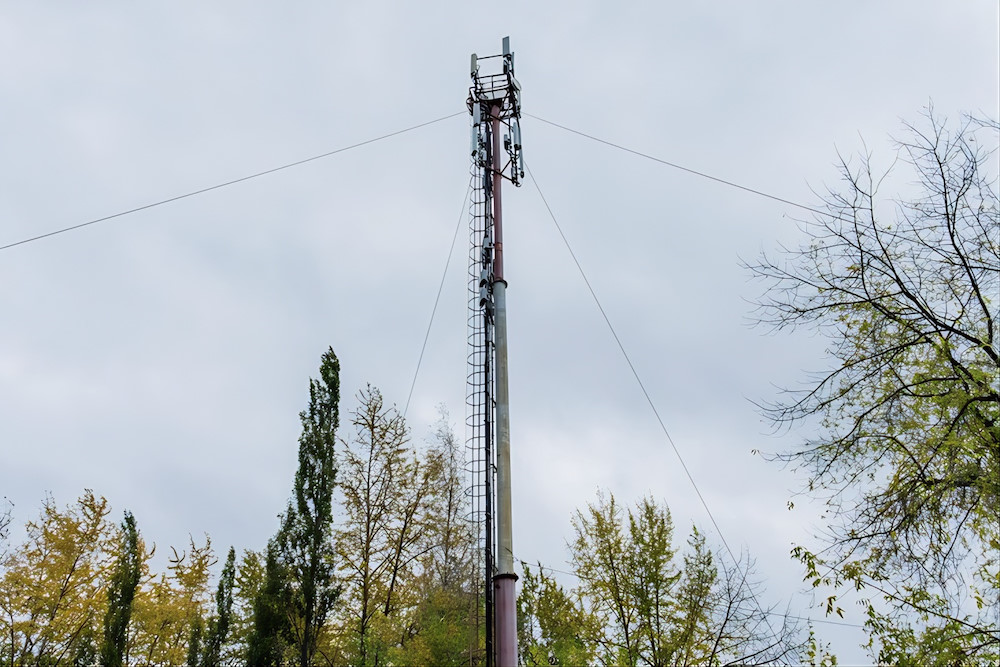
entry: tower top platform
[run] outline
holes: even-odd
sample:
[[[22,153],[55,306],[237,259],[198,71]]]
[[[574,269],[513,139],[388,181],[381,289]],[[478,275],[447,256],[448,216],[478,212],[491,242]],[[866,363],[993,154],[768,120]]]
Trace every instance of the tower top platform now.
[[[510,47],[509,37],[503,37],[503,54],[480,57],[475,53],[470,56],[470,74],[472,82],[467,102],[469,110],[475,121],[477,117],[477,106],[481,118],[485,118],[494,107],[499,107],[499,118],[506,120],[513,118],[519,119],[521,115],[521,86],[514,74],[514,54]],[[493,65],[492,61],[501,61],[501,72],[487,73],[481,71],[481,65]]]

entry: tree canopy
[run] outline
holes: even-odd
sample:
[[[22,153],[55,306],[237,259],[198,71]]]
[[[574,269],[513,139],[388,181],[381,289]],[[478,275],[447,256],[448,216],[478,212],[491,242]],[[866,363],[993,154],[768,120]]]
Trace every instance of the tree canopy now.
[[[803,224],[806,242],[775,257],[763,257],[749,268],[769,285],[759,307],[759,320],[780,329],[817,329],[829,342],[830,368],[812,377],[807,391],[788,391],[787,399],[764,407],[767,415],[778,424],[808,423],[816,432],[800,447],[779,457],[808,471],[807,492],[824,498],[831,517],[820,547],[798,546],[794,551],[814,585],[849,586],[865,594],[872,650],[881,661],[999,659],[998,598],[1000,591],[1000,350],[997,345],[997,300],[1000,295],[1000,230],[995,167],[997,123],[966,117],[954,127],[928,109],[921,123],[906,126],[891,167],[879,173],[871,153],[840,161],[841,182],[824,197],[822,214]],[[896,185],[897,195],[881,192],[888,182]],[[836,610],[837,590],[828,599],[828,609]]]

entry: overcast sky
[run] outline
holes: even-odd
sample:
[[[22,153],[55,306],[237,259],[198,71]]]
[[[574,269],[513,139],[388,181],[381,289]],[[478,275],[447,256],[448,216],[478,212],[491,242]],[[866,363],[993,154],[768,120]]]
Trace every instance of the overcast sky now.
[[[963,110],[997,116],[997,3],[985,0],[894,2],[389,3],[3,3],[0,25],[0,246],[367,140],[465,109],[470,53],[493,54],[510,34],[527,113],[808,206],[837,181],[834,161],[867,145],[881,165],[894,157],[888,139],[929,102],[952,120]],[[369,382],[403,408],[468,182],[468,118],[464,115],[309,164],[0,252],[0,493],[13,501],[18,523],[34,516],[46,492],[65,505],[89,487],[110,500],[117,519],[130,508],[146,537],[166,546],[208,533],[219,550],[263,547],[291,490],[301,410],[322,352],[331,345],[342,361],[343,408]],[[785,505],[804,479],[750,453],[792,448],[802,432],[774,436],[752,405],[826,367],[823,340],[807,333],[772,335],[748,325],[758,286],[739,262],[801,239],[794,208],[651,162],[527,118],[522,122],[525,156],[729,544],[755,556],[771,602],[820,619],[788,554],[792,543],[809,543],[819,526],[816,508]],[[509,314],[515,554],[564,570],[571,513],[606,489],[628,504],[649,493],[671,506],[680,544],[693,522],[707,530],[709,521],[532,185],[504,191]],[[415,439],[426,437],[441,402],[464,437],[467,234],[461,233],[408,413]],[[858,631],[818,624],[845,662],[863,660]],[[863,623],[857,607],[848,604],[845,622]]]

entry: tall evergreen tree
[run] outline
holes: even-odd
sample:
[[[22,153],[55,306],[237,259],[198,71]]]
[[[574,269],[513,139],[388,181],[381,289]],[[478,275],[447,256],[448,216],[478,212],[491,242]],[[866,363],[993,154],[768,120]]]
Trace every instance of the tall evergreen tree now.
[[[100,653],[101,664],[107,667],[120,667],[123,663],[129,622],[131,617],[134,595],[139,582],[142,557],[136,523],[133,515],[126,510],[122,525],[121,546],[116,565],[108,590],[108,606],[104,620],[104,635]]]

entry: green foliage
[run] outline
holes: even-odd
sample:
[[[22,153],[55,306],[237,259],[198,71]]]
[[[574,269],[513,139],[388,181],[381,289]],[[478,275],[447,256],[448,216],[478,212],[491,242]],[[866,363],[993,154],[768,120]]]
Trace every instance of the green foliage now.
[[[869,155],[856,164],[842,161],[843,188],[830,192],[825,202],[829,214],[806,226],[809,242],[779,261],[764,258],[751,269],[772,284],[761,306],[761,320],[780,328],[811,327],[830,338],[831,366],[810,389],[767,410],[779,425],[813,420],[820,434],[781,458],[801,465],[811,474],[806,490],[825,498],[830,522],[821,548],[797,547],[792,555],[802,562],[813,585],[874,590],[878,598],[867,603],[872,652],[894,662],[950,655],[957,660],[1000,660],[1000,630],[994,609],[1000,593],[996,550],[1000,535],[1000,354],[996,341],[996,302],[1000,289],[1000,213],[994,175],[988,174],[996,141],[996,124],[967,119],[953,131],[929,110],[924,127],[908,126],[893,169],[903,169],[915,189],[910,195],[883,200],[878,190],[885,176],[876,175]],[[836,590],[827,600],[828,612],[836,612]]]
[[[293,625],[300,664],[311,664],[316,653],[318,638],[338,594],[334,578],[333,549],[331,541],[333,512],[332,503],[336,473],[335,454],[336,430],[339,424],[339,361],[331,348],[321,357],[320,380],[310,380],[310,397],[308,409],[300,414],[302,433],[299,439],[299,464],[294,483],[294,504],[286,512],[277,542],[290,573],[290,602],[297,621]]]
[[[613,495],[608,499],[599,494],[597,505],[589,504],[585,513],[578,510],[573,520],[575,539],[571,545],[572,563],[581,580],[582,594],[591,600],[592,610],[608,629],[607,634],[598,639],[603,649],[604,663],[631,665],[637,664],[639,649],[637,644],[638,616],[635,583],[631,569],[630,545],[623,526],[623,512]]]
[[[332,543],[333,495],[336,475],[335,454],[336,431],[339,424],[339,361],[331,348],[321,358],[319,380],[310,379],[308,408],[300,413],[302,431],[299,439],[298,467],[295,475],[293,497],[282,517],[281,527],[268,546],[264,583],[254,604],[254,626],[248,646],[249,664],[280,665],[290,643],[294,648],[295,658],[302,665],[312,664],[317,652],[320,636],[339,593],[335,579],[334,552]]]
[[[346,597],[341,620],[347,642],[344,649],[353,664],[376,665],[383,663],[388,647],[402,642],[403,616],[417,603],[405,594],[415,582],[419,556],[426,551],[425,537],[436,469],[420,459],[409,445],[406,423],[394,407],[387,407],[379,390],[369,386],[359,397],[359,407],[352,412],[353,438],[344,444],[341,456],[342,479],[340,485],[341,504],[346,520],[336,535],[337,554]]]
[[[153,552],[146,550],[132,514],[127,513],[118,531],[105,519],[110,511],[107,501],[88,490],[72,506],[60,509],[50,497],[44,501],[40,519],[26,524],[27,541],[13,547],[0,563],[0,635],[7,639],[0,665],[184,664],[190,643],[192,626],[200,617],[207,597],[210,569],[214,562],[208,539],[203,546],[191,542],[190,549],[169,559],[167,571],[156,577],[149,572],[148,561]]]
[[[73,650],[71,663],[73,667],[93,667],[93,665],[99,664],[99,650],[93,629],[89,627],[82,630],[78,641]]]
[[[445,410],[440,407],[440,418],[433,428],[432,438],[426,449],[409,445],[409,468],[412,472],[398,507],[404,511],[392,514],[390,532],[395,534],[394,543],[405,547],[402,551],[394,550],[393,561],[401,565],[401,589],[393,595],[396,601],[385,619],[396,632],[388,638],[385,665],[468,665],[481,637],[477,636],[474,618],[478,610],[470,576],[474,569],[475,550],[465,493],[464,451],[453,433]]]
[[[196,616],[190,624],[189,637],[187,647],[187,658],[185,664],[189,667],[199,667],[201,652],[201,643],[203,632],[203,622],[200,616]]]
[[[612,495],[599,494],[597,501],[573,516],[574,541],[570,545],[573,573],[581,583],[568,594],[540,571],[538,576],[526,568],[519,604],[522,659],[526,664],[598,662],[605,665],[661,665],[777,662],[796,655],[800,647],[795,626],[786,620],[780,629],[773,630],[749,576],[751,563],[737,564],[719,574],[714,558],[698,529],[693,529],[681,567],[676,566],[672,523],[668,509],[650,498],[643,498],[632,511],[623,509]]]
[[[464,451],[448,422],[448,414],[442,405],[439,419],[434,428],[433,442],[424,456],[424,461],[420,466],[428,475],[430,496],[424,507],[424,514],[420,521],[423,534],[420,541],[422,546],[421,565],[430,586],[452,592],[465,591],[469,585],[469,574],[473,567],[475,543],[468,515],[469,509],[466,493],[466,477]]]
[[[12,665],[69,663],[77,656],[87,654],[93,649],[93,635],[97,632],[106,607],[105,583],[111,568],[117,535],[105,518],[110,511],[106,500],[87,490],[74,504],[64,509],[59,508],[52,497],[45,498],[39,518],[25,524],[26,540],[7,551],[0,562],[0,627],[2,631],[4,653],[0,662]]]
[[[225,664],[245,664],[247,650],[254,627],[254,605],[263,586],[265,575],[265,557],[258,552],[247,549],[236,564],[232,593],[233,603],[227,642],[223,642],[221,658]]]
[[[835,655],[831,653],[829,644],[823,644],[816,636],[814,630],[810,627],[809,632],[809,636],[804,654],[805,662],[810,667],[836,667],[838,661]]]
[[[680,575],[674,569],[672,562],[674,555],[672,544],[672,524],[667,507],[660,508],[651,498],[645,498],[638,504],[638,518],[629,511],[629,533],[631,544],[629,548],[629,569],[634,579],[634,593],[638,618],[636,639],[639,646],[639,654],[653,664],[665,664],[669,662],[675,649],[667,629],[670,622],[670,607],[669,600]]]
[[[693,526],[680,580],[668,612],[670,631],[665,646],[670,648],[660,654],[663,663],[691,664],[713,654],[713,649],[719,646],[717,626],[725,627],[725,617],[721,624],[712,616],[719,597],[716,592],[718,574],[713,555],[707,546],[704,536]]]
[[[414,634],[406,642],[390,652],[385,664],[400,665],[433,665],[443,667],[462,667],[469,664],[472,602],[467,592],[450,587],[432,586],[426,589],[424,595],[410,617]]]
[[[178,665],[187,663],[194,625],[201,624],[209,597],[211,569],[215,561],[210,539],[206,536],[204,544],[198,545],[190,537],[188,548],[180,553],[172,547],[166,571],[156,576],[148,571],[147,554],[143,554],[143,574],[140,586],[136,592],[126,651],[126,660],[132,664],[167,664]],[[200,644],[202,635],[200,631],[194,631]]]
[[[254,598],[252,617],[252,628],[248,639],[247,652],[247,667],[281,667],[290,648],[288,639],[291,634],[289,617],[287,613],[288,573],[279,559],[274,540],[270,541],[266,553],[263,580],[258,589]]]
[[[231,548],[211,596],[214,559],[210,540],[171,552],[165,571],[152,572],[148,553],[130,515],[119,533],[106,523],[107,503],[89,493],[66,511],[47,500],[41,521],[27,526],[33,541],[3,552],[0,580],[0,628],[1,664],[93,664],[100,658],[101,616],[108,616],[108,664],[160,664],[277,666],[303,664],[303,646],[311,653],[306,664],[469,665],[477,654],[476,616],[480,613],[471,578],[476,553],[464,490],[464,452],[443,415],[427,447],[414,447],[399,413],[385,406],[377,390],[369,391],[352,417],[358,434],[343,452],[348,473],[338,498],[346,523],[334,536],[332,527],[338,380],[337,360],[331,351],[323,357],[319,380],[310,382],[310,407],[301,414],[303,424],[294,494],[265,552],[246,551],[240,560]],[[368,621],[362,634],[358,625],[362,608]],[[334,619],[334,597],[345,590]],[[134,582],[131,610],[127,601],[130,582]]]
[[[517,603],[518,643],[521,664],[534,666],[547,665],[584,665],[593,663],[596,656],[597,645],[593,638],[599,634],[598,619],[585,609],[581,600],[568,593],[544,572],[540,564],[536,573],[526,564],[522,564],[523,572]]]
[[[141,548],[134,516],[126,510],[124,519],[121,525],[122,535],[118,551],[117,560],[108,590],[107,608],[104,619],[104,633],[100,653],[101,664],[106,667],[122,667],[125,652],[128,626],[131,618],[133,602],[140,577],[142,558]]]
[[[216,667],[220,664],[222,649],[227,637],[231,621],[234,598],[233,591],[235,576],[235,549],[231,547],[219,579],[215,598],[216,604],[215,616],[210,620],[203,653],[200,659],[199,667]]]
[[[4,555],[0,591],[2,664],[103,664],[278,667],[289,665],[481,665],[484,626],[478,550],[465,493],[464,453],[443,413],[427,446],[413,445],[403,418],[372,387],[362,393],[351,418],[355,436],[332,458],[337,415],[337,367],[332,352],[324,356],[320,381],[311,382],[310,408],[303,412],[295,493],[264,553],[246,551],[239,561],[231,547],[212,593],[212,570],[216,563],[210,540],[171,552],[165,572],[151,572],[150,557],[129,513],[118,533],[106,523],[107,503],[90,493],[66,511],[47,501],[41,522],[28,525],[29,541]],[[576,516],[575,568],[583,583],[568,592],[542,570],[525,567],[518,604],[521,657],[524,664],[711,664],[739,655],[756,640],[749,627],[760,627],[760,617],[747,612],[747,599],[720,587],[713,556],[696,530],[678,568],[668,509],[647,498],[628,512],[604,497]],[[104,655],[98,652],[100,612],[105,613]],[[330,523],[336,499],[343,520],[334,533]],[[340,466],[339,494],[329,498],[337,462]],[[718,617],[720,607],[738,612]],[[761,653],[763,661],[782,653]]]
[[[596,643],[601,646],[602,661],[607,664],[670,664],[679,649],[693,650],[690,645],[694,638],[692,627],[697,625],[701,609],[689,609],[690,614],[682,616],[676,613],[681,573],[674,563],[673,528],[668,509],[648,497],[641,500],[634,510],[625,511],[617,504],[613,495],[607,498],[600,494],[597,503],[588,505],[586,512],[578,511],[573,520],[575,539],[571,546],[572,562],[581,580],[580,595],[590,602],[590,608],[604,628]],[[686,563],[693,568],[711,568],[711,558],[706,561],[699,552],[697,559]],[[715,575],[708,571],[688,574],[703,578],[710,590]],[[693,596],[697,592],[685,589],[689,607],[705,601]],[[703,542],[697,542],[697,547],[702,550]]]

